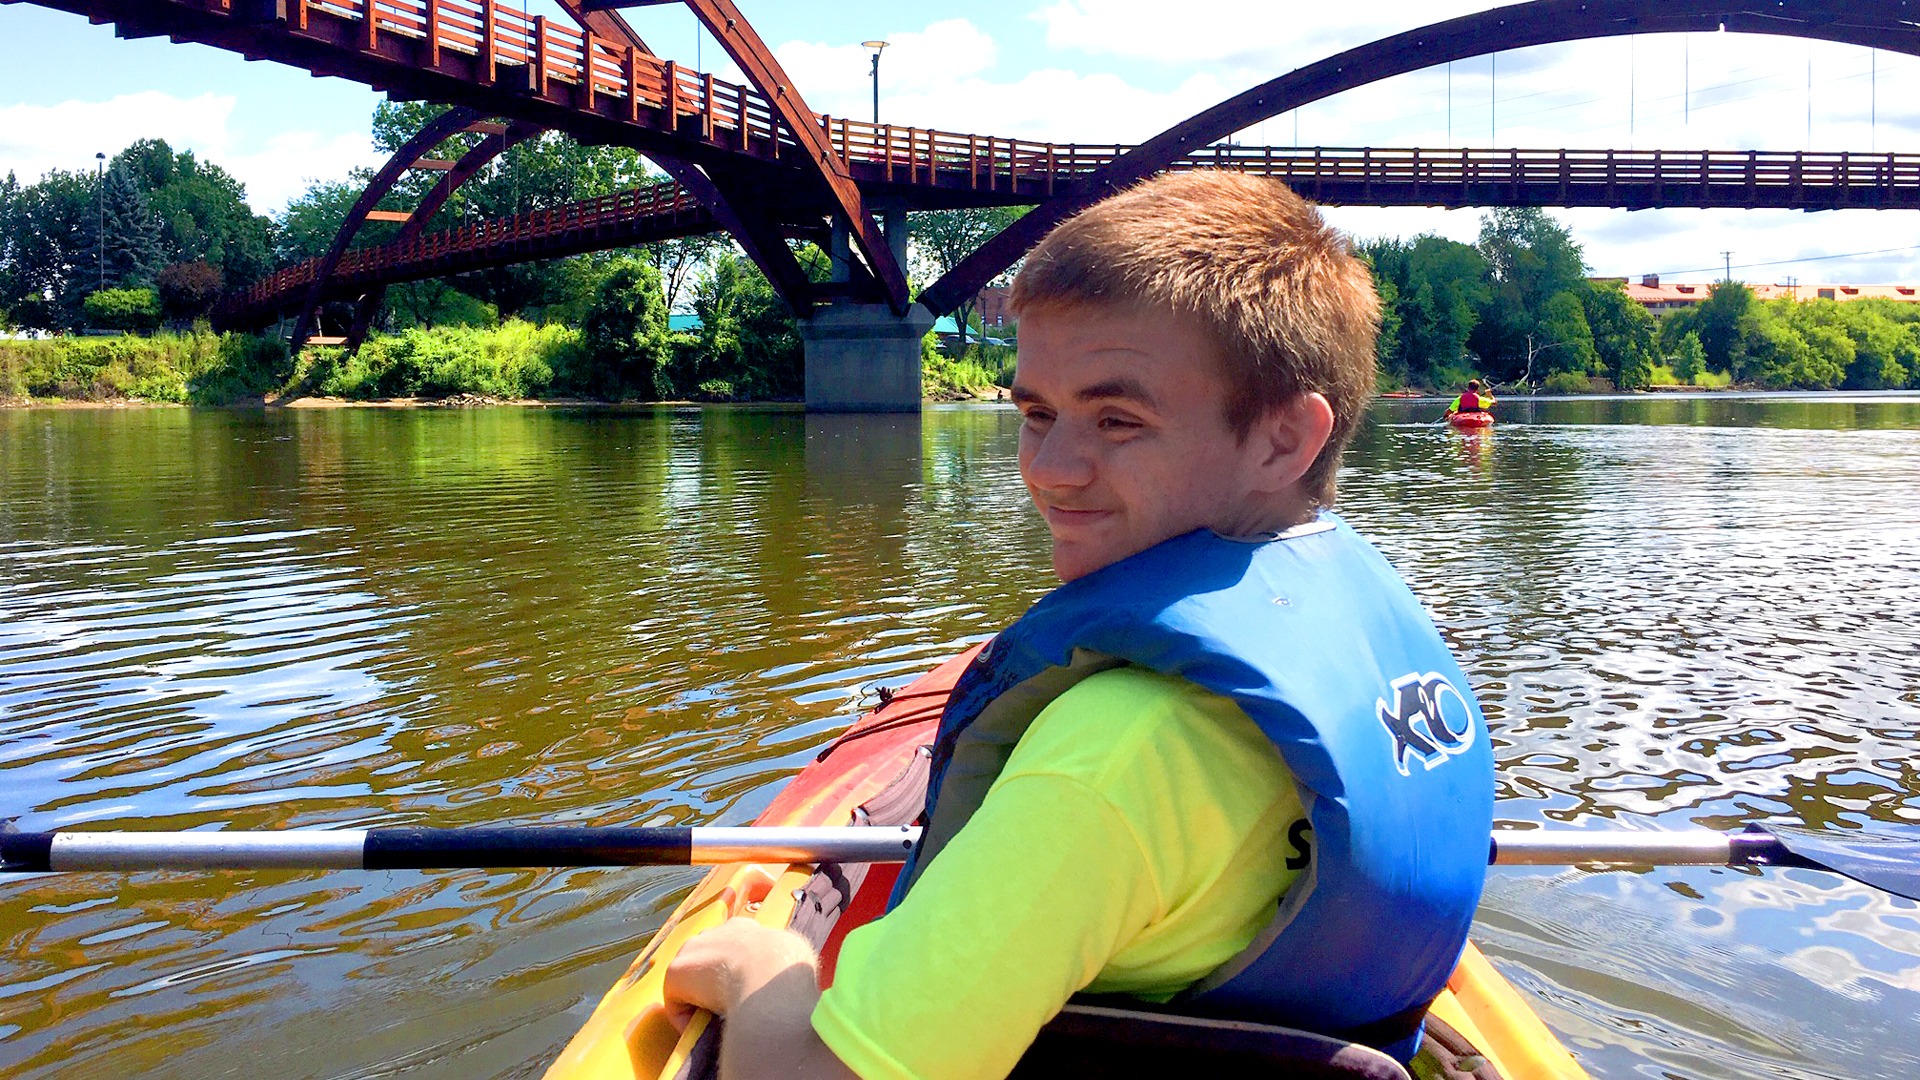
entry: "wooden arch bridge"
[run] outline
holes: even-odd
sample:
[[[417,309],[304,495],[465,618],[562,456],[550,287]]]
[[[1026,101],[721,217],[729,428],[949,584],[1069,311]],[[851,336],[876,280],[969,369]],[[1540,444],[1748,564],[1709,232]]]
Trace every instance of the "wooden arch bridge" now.
[[[27,0],[112,24],[122,37],[165,35],[362,82],[397,98],[444,101],[455,107],[394,156],[362,197],[325,258],[278,274],[222,311],[237,325],[285,307],[301,311],[296,340],[312,332],[311,312],[327,299],[360,297],[359,331],[386,283],[720,228],[733,235],[808,325],[808,403],[855,408],[918,407],[917,338],[933,312],[949,311],[1016,260],[1056,222],[1112,191],[1168,168],[1232,165],[1276,175],[1324,201],[1374,204],[1913,208],[1920,205],[1920,160],[1911,155],[1525,151],[1291,150],[1218,146],[1237,130],[1351,88],[1446,62],[1533,45],[1621,35],[1724,30],[1821,39],[1920,55],[1920,5],[1908,0],[1532,0],[1434,24],[1348,50],[1245,91],[1135,146],[1075,146],[881,125],[815,114],[731,0],[683,0],[752,83],[732,85],[656,56],[613,9],[675,0],[557,0],[575,26],[485,0]],[[630,145],[661,165],[675,183],[434,235],[423,228],[454,188],[514,142],[552,128],[586,143]],[[909,302],[903,268],[907,209],[1027,203],[1035,208]],[[445,173],[421,205],[409,213],[377,209],[402,174],[420,167]],[[834,281],[809,283],[786,241],[796,235],[824,240],[835,257]],[[349,244],[366,220],[405,220],[394,243],[354,252]],[[467,129],[487,136],[457,162],[426,157],[446,136]],[[894,321],[893,361],[874,360],[878,326]],[[827,314],[834,308],[865,309],[852,326]],[[876,381],[874,364],[900,369]]]

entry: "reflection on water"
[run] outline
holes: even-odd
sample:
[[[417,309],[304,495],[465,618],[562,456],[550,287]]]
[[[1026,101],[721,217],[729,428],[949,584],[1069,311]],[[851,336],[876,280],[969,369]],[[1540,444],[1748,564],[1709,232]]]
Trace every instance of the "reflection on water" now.
[[[66,411],[0,413],[0,812],[21,825],[172,828],[747,821],[879,685],[896,685],[1013,617],[1048,587],[1044,535],[1017,485],[1010,409],[966,406],[901,417],[814,417],[782,410],[315,412]],[[1838,829],[1920,824],[1920,505],[1920,400],[1893,396],[1714,397],[1506,402],[1493,432],[1461,435],[1436,424],[1438,403],[1384,402],[1347,461],[1341,507],[1407,575],[1468,667],[1497,732],[1504,819],[1589,828],[1723,827],[1775,816]],[[520,1076],[539,1070],[697,871],[77,875],[0,882],[0,1075]],[[1920,910],[1815,873],[1677,869],[1634,873],[1495,871],[1477,936],[1598,1076],[1904,1077],[1920,1073]]]

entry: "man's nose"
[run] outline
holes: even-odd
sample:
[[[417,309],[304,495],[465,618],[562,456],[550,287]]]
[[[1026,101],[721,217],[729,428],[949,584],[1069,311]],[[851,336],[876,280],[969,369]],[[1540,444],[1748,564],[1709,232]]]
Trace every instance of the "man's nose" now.
[[[1094,470],[1092,448],[1084,434],[1072,425],[1056,421],[1045,433],[1037,436],[1038,443],[1027,462],[1024,470],[1026,481],[1041,488],[1067,488],[1084,486],[1092,481]]]

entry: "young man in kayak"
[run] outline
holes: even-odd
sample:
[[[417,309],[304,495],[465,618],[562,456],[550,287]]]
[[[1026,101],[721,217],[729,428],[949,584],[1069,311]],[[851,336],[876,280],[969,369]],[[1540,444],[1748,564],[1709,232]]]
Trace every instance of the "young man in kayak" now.
[[[1465,392],[1455,398],[1445,414],[1447,418],[1466,412],[1489,411],[1496,402],[1491,395],[1482,392],[1482,385],[1479,379],[1470,379]]]
[[[1167,175],[1110,198],[1061,225],[1029,257],[1012,290],[1022,334],[1012,397],[1022,412],[1019,469],[1050,531],[1058,588],[983,649],[949,699],[936,748],[925,833],[887,915],[846,936],[831,989],[818,991],[812,949],[799,937],[739,919],[688,942],[666,972],[669,1002],[725,1014],[722,1076],[999,1077],[1009,1072],[1043,1025],[1076,993],[1122,994],[1175,1011],[1299,1026],[1411,1055],[1422,1013],[1457,961],[1485,871],[1493,778],[1483,718],[1432,624],[1386,561],[1330,512],[1338,463],[1372,392],[1378,303],[1368,271],[1310,205],[1278,184],[1229,172]]]

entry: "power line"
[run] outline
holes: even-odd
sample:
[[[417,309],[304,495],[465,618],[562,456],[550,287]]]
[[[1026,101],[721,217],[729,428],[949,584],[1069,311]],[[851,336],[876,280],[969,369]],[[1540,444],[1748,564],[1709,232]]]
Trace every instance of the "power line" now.
[[[1920,245],[1829,255],[1755,262],[1733,266],[1729,262],[1720,267],[1712,267],[1672,271],[1659,271],[1655,276],[1665,277],[1699,273],[1708,273],[1715,269],[1720,269],[1729,274],[1731,269],[1744,269],[1838,259],[1863,257],[1864,256],[1920,250]]]

